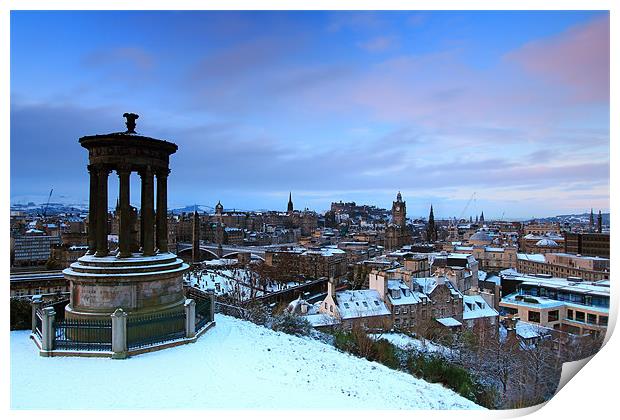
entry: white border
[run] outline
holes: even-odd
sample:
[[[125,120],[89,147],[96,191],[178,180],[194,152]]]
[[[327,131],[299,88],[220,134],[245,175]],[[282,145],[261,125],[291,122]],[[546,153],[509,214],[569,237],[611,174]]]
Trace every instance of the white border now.
[[[0,218],[2,231],[7,232],[9,219],[9,178],[10,174],[9,149],[10,84],[9,65],[10,10],[94,10],[117,9],[140,10],[194,10],[203,9],[226,10],[240,9],[269,10],[438,10],[444,9],[461,10],[611,10],[611,115],[618,115],[617,75],[619,70],[618,63],[618,30],[617,1],[605,0],[549,0],[545,1],[513,0],[490,1],[486,0],[465,1],[461,0],[407,1],[384,0],[380,1],[329,1],[325,0],[299,1],[274,0],[268,1],[233,0],[214,2],[187,0],[168,1],[158,0],[134,0],[130,2],[123,0],[59,0],[0,0],[0,51],[3,69],[0,73],[0,91],[3,95],[0,101],[1,165],[2,170],[1,187],[4,204]],[[533,418],[553,417],[578,418],[607,418],[613,415],[616,399],[616,383],[619,371],[615,355],[619,347],[617,337],[612,337],[604,349],[541,410],[532,414]],[[535,410],[523,410],[485,413],[459,412],[361,412],[352,413],[342,412],[345,416],[353,414],[357,417],[373,419],[384,416],[409,417],[417,415],[444,418],[466,418],[515,417]],[[122,411],[108,412],[78,411],[20,412],[10,411],[9,415],[16,417],[46,416],[67,418],[89,416],[100,418],[134,416],[139,413]],[[187,416],[255,416],[311,418],[324,417],[330,414],[311,411],[290,413],[286,411],[266,412],[186,412]],[[618,172],[612,164],[617,162],[617,147],[618,118],[611,118],[611,165],[610,172],[611,196],[610,209],[615,208],[616,198],[615,191]],[[8,334],[3,334],[2,339],[2,370],[7,380],[2,380],[2,408],[9,410],[9,371]],[[618,292],[612,283],[612,315],[609,322],[615,326],[618,304]],[[2,241],[2,249],[4,273],[8,275],[8,240]],[[612,272],[616,272],[617,242],[612,234]],[[162,411],[147,415],[161,418],[168,417],[172,414]],[[9,321],[8,305],[3,305],[3,319]],[[4,281],[6,297],[8,294],[8,281]]]

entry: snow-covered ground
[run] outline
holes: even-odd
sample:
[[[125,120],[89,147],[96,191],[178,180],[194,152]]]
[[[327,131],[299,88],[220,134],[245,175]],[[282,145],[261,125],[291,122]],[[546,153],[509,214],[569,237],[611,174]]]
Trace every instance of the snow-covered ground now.
[[[15,409],[172,409],[178,408],[201,409],[476,409],[481,407],[438,384],[431,384],[407,374],[339,352],[331,346],[310,338],[300,338],[277,332],[244,321],[218,314],[216,318],[217,325],[195,343],[121,360],[89,358],[44,358],[39,356],[26,331],[11,332],[11,406]]]

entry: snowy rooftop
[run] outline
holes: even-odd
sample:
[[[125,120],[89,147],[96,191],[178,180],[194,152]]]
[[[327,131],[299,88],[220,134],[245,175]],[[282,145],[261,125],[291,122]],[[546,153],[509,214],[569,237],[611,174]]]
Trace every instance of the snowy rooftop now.
[[[521,321],[516,322],[516,332],[521,338],[526,339],[530,339],[546,335],[552,330],[539,325]]]
[[[403,372],[392,370],[382,365],[342,353],[331,346],[309,338],[300,338],[280,333],[243,321],[217,314],[216,325],[195,343],[121,360],[90,358],[44,358],[39,356],[26,331],[11,332],[11,386],[11,409],[302,409],[481,409],[476,404],[437,384],[431,384]]]
[[[532,254],[518,253],[517,255],[517,259],[522,260],[535,261],[533,262],[545,263],[545,255],[543,254]]]
[[[477,295],[463,295],[463,319],[465,320],[489,317],[494,317],[500,314],[486,302],[481,296]]]
[[[439,318],[435,320],[446,327],[457,327],[462,325],[463,324],[459,321],[451,317],[446,317],[448,318]]]
[[[377,291],[369,288],[364,290],[351,290],[336,292],[336,301],[338,306],[338,310],[342,319],[348,319],[362,317],[389,315],[391,314]]]
[[[402,280],[387,280],[389,293],[388,298],[392,305],[406,305],[417,304],[422,302],[422,298],[427,298],[427,296],[420,292],[411,290]]]

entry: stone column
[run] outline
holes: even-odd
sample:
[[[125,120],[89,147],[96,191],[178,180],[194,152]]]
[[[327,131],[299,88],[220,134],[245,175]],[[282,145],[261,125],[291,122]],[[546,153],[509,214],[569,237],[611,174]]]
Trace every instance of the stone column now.
[[[94,254],[97,249],[96,223],[97,215],[97,210],[98,176],[96,168],[92,165],[88,165],[88,169],[90,176],[89,205],[89,211],[88,216],[89,220],[88,233],[88,254]]]
[[[55,335],[54,325],[55,311],[53,307],[47,307],[43,309],[42,332],[42,350],[47,351],[53,350],[53,347]]]
[[[144,182],[141,182],[141,193],[140,198],[141,196],[140,215],[140,225],[139,229],[140,241],[140,250],[142,253],[142,251],[144,247],[144,211],[145,205],[144,207],[145,187]],[[140,171],[138,175],[142,176]]]
[[[160,253],[168,252],[168,234],[167,211],[167,178],[170,172],[170,169],[165,169],[157,171],[157,210],[156,217],[157,235],[156,239],[157,243],[157,247]]]
[[[122,166],[117,169],[117,173],[119,177],[119,197],[120,215],[119,238],[119,250],[118,257],[122,258],[131,256],[130,246],[131,239],[130,200],[130,168],[126,166]]]
[[[109,254],[108,243],[107,219],[108,213],[108,179],[109,169],[104,167],[99,167],[97,171],[98,175],[97,196],[97,202],[96,206],[97,210],[96,227],[96,257],[104,257]]]
[[[38,308],[42,305],[42,299],[37,297],[32,299],[31,304],[32,319],[31,326],[32,333],[34,334],[36,330],[37,317],[36,312]]]
[[[143,247],[142,251],[144,256],[151,256],[155,254],[154,241],[154,211],[153,207],[154,203],[153,173],[149,165],[141,173],[143,187],[142,202],[141,206],[142,208],[143,222],[141,235],[143,236]]]
[[[123,359],[127,357],[127,314],[119,307],[115,312],[111,314],[112,330],[112,348],[113,354],[112,358],[117,359]]]
[[[196,318],[195,308],[196,306],[194,299],[186,299],[184,304],[185,312],[185,330],[187,338],[193,338],[196,334],[195,328]]]

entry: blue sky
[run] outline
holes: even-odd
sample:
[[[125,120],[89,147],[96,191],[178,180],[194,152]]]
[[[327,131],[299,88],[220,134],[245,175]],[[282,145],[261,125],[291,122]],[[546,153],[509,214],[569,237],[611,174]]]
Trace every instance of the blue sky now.
[[[477,195],[464,217],[484,210],[487,217],[528,217],[609,208],[609,20],[607,12],[480,12],[132,12],[12,11],[11,20],[11,202],[43,201],[53,186],[55,201],[87,202],[87,153],[76,143],[79,136],[124,130],[122,113],[131,111],[139,113],[138,132],[176,142],[180,151],[172,157],[169,193],[170,208],[197,203],[213,206],[220,199],[227,209],[284,209],[291,190],[296,208],[327,209],[331,201],[344,200],[389,207],[398,190],[402,191],[410,216],[426,215],[432,202],[436,217],[459,216],[474,191]],[[110,201],[115,202],[117,183],[111,176]],[[132,193],[132,203],[139,203],[139,195]]]

